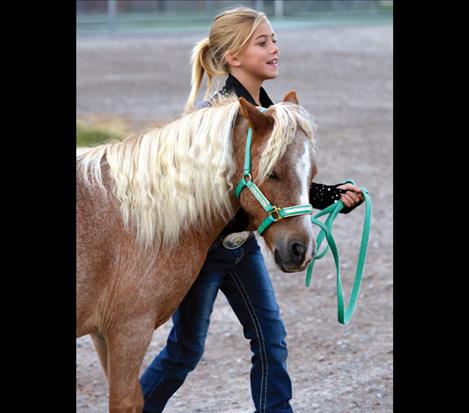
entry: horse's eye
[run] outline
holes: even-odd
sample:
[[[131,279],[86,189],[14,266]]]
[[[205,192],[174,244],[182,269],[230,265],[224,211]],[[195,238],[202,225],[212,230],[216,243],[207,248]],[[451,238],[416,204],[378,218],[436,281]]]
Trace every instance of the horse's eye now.
[[[270,178],[268,179],[278,180],[279,180],[279,179],[278,175],[274,172],[270,173],[268,177]]]

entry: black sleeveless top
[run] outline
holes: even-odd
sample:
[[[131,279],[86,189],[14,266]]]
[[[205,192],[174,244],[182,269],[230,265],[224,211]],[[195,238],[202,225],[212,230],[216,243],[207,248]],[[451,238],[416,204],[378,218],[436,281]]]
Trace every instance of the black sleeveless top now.
[[[319,184],[312,182],[310,188],[309,200],[312,206],[317,209],[323,209],[338,201],[343,193],[347,192],[336,187],[344,183],[332,185]],[[229,74],[224,87],[213,96],[211,100],[218,95],[224,95],[230,92],[235,92],[238,97],[242,97],[254,105],[259,105],[245,88],[233,75]],[[241,208],[234,217],[223,230],[220,235],[224,235],[235,232],[245,231],[248,225],[248,217],[245,211]],[[259,97],[261,107],[267,108],[274,104],[269,97],[263,87],[261,87]],[[210,106],[210,101],[198,102],[197,109],[206,106]],[[354,209],[345,207],[341,211],[341,213],[347,213]]]

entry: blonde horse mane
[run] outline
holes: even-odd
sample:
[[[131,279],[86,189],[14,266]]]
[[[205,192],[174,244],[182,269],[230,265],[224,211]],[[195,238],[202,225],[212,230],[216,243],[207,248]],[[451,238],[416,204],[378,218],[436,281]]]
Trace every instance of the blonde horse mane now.
[[[232,146],[232,136],[235,122],[240,106],[237,95],[217,97],[212,106],[191,112],[163,126],[151,130],[137,137],[130,137],[120,141],[107,143],[94,147],[77,149],[77,162],[86,185],[96,184],[106,193],[102,178],[101,161],[105,158],[108,165],[113,193],[119,203],[124,223],[127,227],[130,221],[135,225],[137,240],[143,246],[158,249],[162,246],[169,249],[175,245],[181,233],[189,228],[199,231],[215,216],[221,216],[227,221],[234,215],[228,194],[233,188],[231,180],[236,170]],[[274,127],[260,161],[258,176],[254,178],[258,184],[262,182],[285,152],[288,145],[294,139],[297,128],[301,128],[309,139],[313,142],[314,122],[310,114],[301,107],[287,102],[282,102],[273,106],[269,111],[274,118]]]

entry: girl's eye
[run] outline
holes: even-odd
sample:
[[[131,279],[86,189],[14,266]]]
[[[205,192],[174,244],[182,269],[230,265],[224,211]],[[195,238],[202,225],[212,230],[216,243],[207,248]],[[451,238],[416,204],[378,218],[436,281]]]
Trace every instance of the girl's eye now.
[[[278,175],[274,172],[270,173],[268,177],[270,178],[268,179],[278,180],[279,180],[279,179]]]
[[[258,43],[258,45],[263,46],[267,45],[266,44],[265,40],[264,42]],[[278,42],[278,40],[274,39],[272,39],[272,42],[275,44],[279,43]]]

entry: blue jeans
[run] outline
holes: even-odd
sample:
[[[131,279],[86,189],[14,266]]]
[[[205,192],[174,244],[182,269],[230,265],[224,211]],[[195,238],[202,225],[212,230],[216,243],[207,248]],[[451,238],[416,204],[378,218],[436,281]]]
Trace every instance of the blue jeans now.
[[[279,311],[272,284],[259,246],[255,237],[251,236],[243,245],[233,250],[225,249],[218,240],[211,246],[200,274],[173,316],[173,327],[168,337],[166,346],[153,361],[140,378],[145,400],[144,413],[162,412],[168,400],[183,383],[188,373],[194,369],[203,355],[212,310],[219,288],[223,292],[243,327],[244,336],[248,339],[253,353],[250,379],[252,396],[257,413],[293,413],[289,401],[292,396],[292,387],[286,364],[287,357],[286,332]]]

